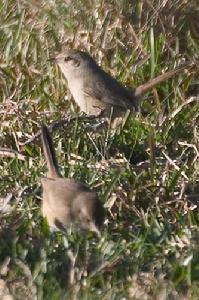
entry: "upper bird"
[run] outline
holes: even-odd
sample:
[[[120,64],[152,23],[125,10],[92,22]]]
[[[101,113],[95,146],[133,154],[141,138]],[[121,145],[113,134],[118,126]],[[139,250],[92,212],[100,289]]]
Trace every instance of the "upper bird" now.
[[[66,51],[58,55],[53,59],[59,66],[68,81],[68,86],[72,94],[74,99],[81,111],[86,113],[88,115],[107,117],[112,117],[111,127],[116,127],[118,123],[115,119],[122,118],[127,109],[132,110],[136,109],[139,98],[142,94],[151,89],[159,83],[167,79],[184,70],[184,66],[167,72],[158,76],[147,83],[138,87],[136,90],[130,90],[124,86],[101,68],[88,53],[77,50],[66,50]],[[113,111],[110,109],[113,108]]]
[[[81,111],[89,115],[109,117],[111,113],[111,107],[114,108],[112,119],[121,116],[121,112],[125,112],[128,109],[133,110],[136,105],[136,98],[131,91],[126,88],[120,83],[99,67],[92,57],[87,53],[77,50],[69,50],[56,56],[55,60],[68,81],[68,86],[72,94],[74,99]]]
[[[99,237],[101,227],[104,221],[105,212],[103,207],[95,192],[90,189],[82,183],[69,178],[62,178],[59,172],[57,161],[51,137],[46,126],[43,126],[41,130],[41,137],[44,155],[47,163],[48,172],[47,177],[41,180],[43,190],[42,213],[44,217],[46,217],[50,227],[66,228],[70,224],[76,224],[81,228],[86,230],[95,232]]]

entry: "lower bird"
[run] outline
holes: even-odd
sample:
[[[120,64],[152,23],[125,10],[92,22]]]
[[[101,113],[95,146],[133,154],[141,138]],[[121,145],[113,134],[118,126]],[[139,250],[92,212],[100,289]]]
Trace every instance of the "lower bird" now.
[[[46,177],[41,180],[43,192],[42,211],[43,216],[47,218],[48,223],[50,227],[65,229],[71,224],[75,224],[82,229],[94,232],[100,237],[100,230],[104,221],[105,211],[103,206],[97,196],[97,194],[82,183],[69,178],[65,178],[61,177],[59,170],[52,139],[46,126],[43,126],[41,130],[41,138],[43,150],[47,165],[48,172]]]

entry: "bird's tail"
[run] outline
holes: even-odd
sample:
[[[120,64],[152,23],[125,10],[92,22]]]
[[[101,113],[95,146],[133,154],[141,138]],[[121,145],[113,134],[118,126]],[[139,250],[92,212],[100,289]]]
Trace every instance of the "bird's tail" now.
[[[43,125],[41,129],[41,138],[43,150],[47,165],[48,173],[48,177],[53,178],[55,178],[60,177],[58,165],[54,148],[51,136],[49,132],[49,131],[45,125]]]
[[[193,69],[195,65],[186,63],[183,65],[172,70],[167,71],[167,72],[156,77],[152,79],[148,82],[144,84],[139,86],[135,89],[134,93],[137,98],[141,97],[143,94],[147,92],[160,83],[180,73],[182,73],[187,70]]]

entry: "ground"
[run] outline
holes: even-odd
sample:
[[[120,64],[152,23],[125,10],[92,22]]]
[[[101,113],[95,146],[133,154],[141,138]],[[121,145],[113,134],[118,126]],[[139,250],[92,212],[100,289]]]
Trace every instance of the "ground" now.
[[[199,299],[199,264],[198,243],[199,235],[198,224],[199,176],[198,87],[199,28],[197,20],[199,11],[197,1],[155,1],[98,1],[65,0],[55,1],[0,0],[0,155],[0,299],[183,299]],[[190,66],[175,77],[160,84],[144,97],[139,112],[129,115],[120,131],[111,131],[108,127],[99,132],[90,131],[87,125],[93,125],[95,121],[78,118],[78,111],[67,88],[67,83],[57,66],[52,64],[48,59],[65,48],[75,48],[88,51],[107,72],[132,89],[169,70],[186,63]],[[53,130],[53,137],[62,175],[80,180],[96,190],[106,209],[106,219],[101,239],[89,233],[73,232],[51,234],[45,219],[42,218],[40,209],[41,197],[40,179],[47,173],[39,139],[29,141],[44,123],[49,125],[64,118],[73,119],[66,126]]]

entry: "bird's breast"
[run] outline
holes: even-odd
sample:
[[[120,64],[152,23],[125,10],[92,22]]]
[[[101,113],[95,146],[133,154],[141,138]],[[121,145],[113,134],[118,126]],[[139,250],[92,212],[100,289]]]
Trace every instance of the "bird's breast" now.
[[[68,85],[71,93],[77,105],[79,106],[80,110],[88,115],[99,115],[104,109],[104,105],[101,101],[97,99],[92,97],[85,92],[84,91],[83,81],[78,80],[76,81],[72,80],[74,81],[69,82]]]

